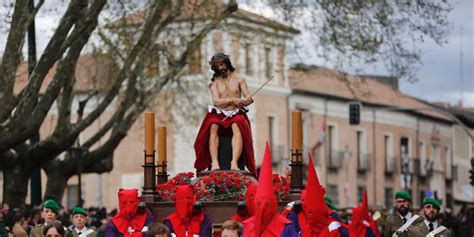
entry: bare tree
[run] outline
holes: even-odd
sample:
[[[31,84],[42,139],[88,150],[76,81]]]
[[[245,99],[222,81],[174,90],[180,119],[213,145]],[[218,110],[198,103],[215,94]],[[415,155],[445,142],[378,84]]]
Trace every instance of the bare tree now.
[[[237,4],[233,1],[215,8],[212,15],[206,15],[207,20],[201,22],[202,26],[193,35],[188,35],[186,43],[179,52],[167,56],[167,68],[152,79],[144,75],[145,70],[144,59],[150,55],[150,48],[161,49],[166,56],[165,50],[171,46],[157,40],[173,23],[187,18],[186,14],[190,11],[209,5],[212,1],[203,1],[189,10],[189,1],[150,1],[139,14],[140,20],[136,22],[130,12],[125,12],[122,19],[115,19],[100,27],[99,22],[108,9],[113,10],[114,6],[103,0],[88,1],[80,0],[71,0],[48,44],[28,78],[26,86],[18,93],[14,92],[17,74],[21,67],[22,49],[27,27],[35,15],[28,12],[27,1],[16,1],[14,7],[4,53],[0,67],[1,100],[0,113],[0,164],[3,168],[4,178],[4,186],[3,201],[14,207],[25,204],[29,176],[35,168],[42,167],[48,176],[46,196],[60,201],[68,180],[75,173],[79,164],[83,173],[99,173],[111,171],[113,167],[113,152],[140,114],[147,108],[147,104],[168,84],[179,77],[190,56],[197,48],[204,37],[224,19],[237,9]],[[92,93],[79,102],[77,116],[72,116],[72,105],[75,97],[76,69],[78,60],[91,39],[93,34],[99,35],[97,42],[90,42],[104,48],[108,47],[105,54],[101,52],[101,60],[95,61],[101,66],[111,61],[106,90]],[[103,114],[113,101],[120,101],[115,107],[114,112],[105,124],[81,145],[89,150],[78,156],[67,155],[61,159],[57,157],[73,146],[79,135]],[[34,143],[29,139],[37,133],[55,102],[57,110],[57,120],[52,134]],[[40,90],[49,71],[54,68],[55,74],[44,90]],[[95,97],[98,101],[89,113],[84,112],[89,100]],[[121,1],[118,5],[127,10],[128,1]],[[43,0],[36,5],[35,13],[41,8]],[[106,141],[100,144],[96,143],[102,139]],[[126,36],[119,35],[128,31]]]

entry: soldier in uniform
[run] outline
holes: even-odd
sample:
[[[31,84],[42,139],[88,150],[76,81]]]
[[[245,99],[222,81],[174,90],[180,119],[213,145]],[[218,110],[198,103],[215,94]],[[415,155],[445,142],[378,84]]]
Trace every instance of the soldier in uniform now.
[[[79,207],[74,207],[72,211],[73,217],[73,225],[70,231],[71,231],[73,237],[95,237],[98,233],[94,230],[86,227],[88,213],[83,208]]]
[[[411,203],[412,199],[409,193],[404,191],[400,191],[395,194],[395,206],[396,212],[387,218],[384,230],[384,237],[392,237],[394,233],[397,235],[404,231],[400,227],[408,222],[412,225],[414,225],[423,220],[423,218],[417,215],[414,215],[410,210]],[[403,229],[407,229],[408,225],[407,227]]]
[[[421,211],[425,219],[417,224],[409,227],[406,232],[403,233],[399,236],[408,237],[423,237],[427,236],[432,237],[451,237],[451,231],[438,223],[437,219],[440,208],[440,202],[433,198],[425,198],[423,201],[423,207]]]
[[[32,228],[30,235],[30,237],[40,237],[44,236],[43,232],[46,226],[51,224],[54,223],[60,223],[57,219],[59,212],[60,207],[59,206],[53,199],[49,199],[44,202],[42,210],[41,215],[44,221],[43,223],[39,225]],[[66,231],[66,235],[68,234]]]

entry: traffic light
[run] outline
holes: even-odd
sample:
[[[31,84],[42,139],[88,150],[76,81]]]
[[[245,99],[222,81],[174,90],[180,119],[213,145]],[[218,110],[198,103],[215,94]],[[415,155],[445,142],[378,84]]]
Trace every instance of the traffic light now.
[[[471,170],[469,171],[470,173],[470,183],[473,187],[474,185],[474,157],[472,158],[471,159]]]
[[[349,105],[349,124],[352,125],[359,125],[360,123],[361,110],[362,106],[360,102],[350,102]]]
[[[470,172],[470,183],[473,187],[474,185],[474,170],[472,169],[468,171]]]

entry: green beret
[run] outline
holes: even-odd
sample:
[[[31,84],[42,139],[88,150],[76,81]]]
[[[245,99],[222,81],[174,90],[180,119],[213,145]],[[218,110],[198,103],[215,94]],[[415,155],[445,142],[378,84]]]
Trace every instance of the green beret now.
[[[77,214],[81,214],[85,216],[89,215],[88,214],[87,211],[80,207],[74,207],[72,210],[73,215]]]
[[[395,197],[395,199],[401,198],[408,201],[412,201],[412,199],[409,193],[408,193],[404,191],[398,191],[400,192],[396,192]]]
[[[436,199],[427,197],[428,198],[424,198],[423,203],[423,205],[428,204],[432,204],[435,208],[439,210],[440,208],[440,202],[437,200]]]
[[[59,209],[60,209],[57,203],[52,199],[49,199],[44,202],[43,208],[48,208],[52,210],[57,216],[59,213]]]

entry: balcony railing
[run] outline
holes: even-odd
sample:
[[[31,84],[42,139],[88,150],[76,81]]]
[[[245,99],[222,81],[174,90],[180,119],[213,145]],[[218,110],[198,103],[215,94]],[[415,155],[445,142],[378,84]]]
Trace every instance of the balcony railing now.
[[[391,156],[386,156],[385,161],[385,174],[390,175],[391,175],[397,172],[397,168],[396,161],[395,157]]]
[[[342,152],[341,152],[331,149],[330,154],[326,156],[327,158],[327,168],[332,170],[336,170],[342,167]]]
[[[360,172],[365,172],[369,170],[370,168],[370,161],[371,155],[369,154],[360,153],[358,157],[358,164],[357,171]]]

